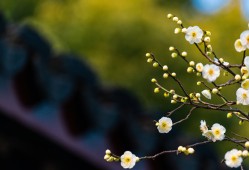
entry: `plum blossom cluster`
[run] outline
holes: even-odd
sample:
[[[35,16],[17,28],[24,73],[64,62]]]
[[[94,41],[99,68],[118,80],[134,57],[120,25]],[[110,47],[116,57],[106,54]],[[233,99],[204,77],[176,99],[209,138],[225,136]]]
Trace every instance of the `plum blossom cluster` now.
[[[153,93],[160,94],[162,91],[164,98],[170,98],[170,103],[176,105],[175,109],[167,112],[157,121],[154,120],[158,132],[166,135],[171,131],[173,127],[185,121],[197,110],[201,110],[206,112],[215,111],[225,114],[228,119],[234,117],[242,126],[244,122],[249,123],[249,113],[242,110],[240,105],[249,105],[249,56],[245,55],[249,47],[249,29],[244,31],[240,34],[240,38],[235,41],[234,46],[235,50],[241,55],[239,63],[232,64],[224,59],[217,56],[211,44],[211,32],[200,28],[199,26],[193,26],[185,27],[180,19],[172,14],[168,14],[167,18],[175,22],[177,26],[174,31],[175,34],[183,34],[185,40],[191,45],[195,46],[200,55],[205,59],[205,62],[196,62],[189,57],[187,51],[181,51],[177,48],[173,46],[168,47],[172,59],[179,58],[183,60],[187,65],[186,72],[197,78],[198,80],[190,86],[197,86],[192,92],[186,86],[178,77],[174,67],[170,68],[167,64],[162,64],[153,53],[146,53],[147,62],[151,64],[155,68],[159,68],[162,72],[162,79],[165,81],[172,81],[180,88],[174,89],[161,85],[158,79],[152,77],[151,82],[156,86]],[[228,167],[234,168],[241,167],[243,170],[243,161],[249,156],[248,152],[249,148],[249,138],[230,131],[231,136],[227,135],[228,133],[225,127],[218,123],[215,123],[209,128],[205,120],[200,120],[200,130],[206,141],[197,142],[186,146],[181,146],[172,150],[166,150],[151,156],[136,157],[132,152],[126,151],[123,155],[119,156],[114,155],[108,150],[104,158],[108,162],[116,161],[120,162],[123,168],[133,168],[138,161],[146,159],[154,159],[164,154],[174,153],[177,155],[181,153],[188,155],[194,154],[196,146],[217,142],[227,141],[237,146],[237,148],[233,148],[225,153],[223,161]],[[172,116],[182,109],[185,114],[182,119],[172,121]],[[236,91],[229,91],[229,95],[225,93],[224,89],[229,89],[230,86],[237,87]],[[214,97],[219,100],[210,100]]]

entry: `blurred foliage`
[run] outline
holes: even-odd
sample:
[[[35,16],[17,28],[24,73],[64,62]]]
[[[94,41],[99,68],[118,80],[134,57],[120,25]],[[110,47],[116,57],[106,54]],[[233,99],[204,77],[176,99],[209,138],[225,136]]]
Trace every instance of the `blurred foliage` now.
[[[189,53],[188,57],[196,61],[205,61],[193,46],[191,46],[187,43],[182,35],[173,35],[176,24],[166,18],[166,13],[172,13],[180,17],[187,28],[190,25],[198,25],[205,30],[210,30],[212,33],[211,40],[213,48],[219,57],[225,58],[228,62],[233,63],[240,61],[241,55],[235,52],[233,44],[243,30],[247,29],[247,24],[240,12],[238,1],[233,1],[228,7],[212,16],[201,15],[194,11],[189,5],[189,1],[181,0],[170,1],[162,0],[71,0],[24,0],[20,1],[8,0],[1,0],[0,7],[7,16],[12,20],[17,20],[21,22],[31,24],[44,34],[58,52],[73,52],[82,56],[91,64],[104,83],[125,86],[137,94],[148,108],[157,108],[167,110],[171,107],[162,96],[152,94],[154,86],[149,82],[152,77],[160,78],[165,86],[173,88],[177,85],[162,80],[162,72],[157,69],[152,69],[151,65],[146,63],[144,55],[147,52],[153,52],[163,63],[167,63],[177,74],[187,87],[192,88],[188,91],[199,91],[204,89],[196,86],[196,76],[186,74],[187,65],[182,61],[177,59],[173,61],[167,48],[172,45],[177,47],[181,51],[186,51]],[[210,111],[204,110],[195,114],[194,120],[192,118],[183,125],[186,129],[199,127],[199,119],[207,119],[210,124],[217,122],[226,117],[226,114],[214,112],[209,117],[205,115]],[[231,99],[235,100],[235,89],[239,88],[235,86],[233,88],[234,93],[228,96]],[[232,121],[237,124],[239,122],[235,119]],[[184,116],[184,111],[180,116]],[[215,116],[216,120],[212,120]],[[230,92],[231,90],[223,92]]]

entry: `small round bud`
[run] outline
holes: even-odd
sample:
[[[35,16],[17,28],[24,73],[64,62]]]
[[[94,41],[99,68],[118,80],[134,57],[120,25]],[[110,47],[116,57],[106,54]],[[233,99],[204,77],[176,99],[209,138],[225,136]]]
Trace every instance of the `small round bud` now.
[[[154,93],[159,93],[160,89],[158,87],[154,89]]]
[[[237,153],[237,156],[240,156],[238,157],[242,156],[242,151],[240,149]]]
[[[164,71],[167,71],[168,70],[168,66],[166,65],[164,65],[163,68]]]
[[[159,64],[156,62],[154,62],[153,65],[153,67],[158,67]]]
[[[196,96],[198,98],[200,98],[201,94],[200,96],[200,93],[196,93],[195,97]]]
[[[249,153],[247,152],[249,151],[245,150],[242,152],[242,156],[245,157],[247,157]]]
[[[192,67],[188,67],[187,70],[188,73],[192,73],[193,72],[193,68]]]
[[[184,51],[180,54],[184,57],[186,57],[187,56],[187,52]]]
[[[149,63],[150,63],[154,60],[152,58],[148,58],[147,61]]]
[[[170,92],[170,94],[174,94],[175,92],[175,90],[171,89]]]
[[[181,151],[182,149],[182,152],[185,152],[187,150],[186,147],[182,147]]]
[[[160,123],[156,122],[155,126],[159,126],[159,124]]]
[[[178,17],[173,17],[173,21],[178,22],[179,18],[178,20]]]
[[[223,58],[219,58],[219,60],[222,64],[224,61],[224,59]]]
[[[151,81],[152,83],[156,83],[158,81],[154,78],[152,78]]]
[[[236,81],[237,81],[241,80],[241,76],[237,74],[238,75],[234,75],[236,76],[234,77]]]
[[[182,23],[181,19],[180,21],[179,19],[177,22],[178,25],[181,25]]]
[[[227,118],[231,118],[232,117],[232,113],[230,112],[228,113],[227,114]]]
[[[136,157],[136,162],[139,162],[140,160],[140,158],[138,157]]]
[[[173,58],[175,58],[179,55],[176,53],[172,53],[171,56]]]
[[[249,141],[245,142],[245,147],[248,148],[249,148]]]
[[[178,97],[179,96],[175,94],[174,96],[173,94],[173,99],[177,99]]]
[[[166,73],[164,73],[163,76],[163,78],[168,78],[168,74]]]
[[[182,28],[182,33],[186,33],[187,29],[186,28]]]
[[[114,158],[113,157],[109,157],[111,158],[107,159],[107,162],[113,162]]]
[[[104,152],[108,155],[112,154],[110,153],[112,152],[108,149]]]
[[[174,71],[171,75],[174,77],[176,77],[176,73]]]
[[[174,100],[171,100],[172,105],[173,104],[178,103]]]
[[[179,34],[181,31],[181,29],[179,28],[175,28],[174,32],[175,34]]]
[[[145,57],[146,56],[147,57],[151,57],[151,53],[146,53]]]
[[[207,36],[211,36],[211,32],[210,31],[206,31],[206,34]]]
[[[197,76],[201,76],[201,73],[197,72],[196,74]]]
[[[243,75],[242,77],[242,81],[243,80],[247,79],[248,76],[247,75]]]
[[[212,51],[212,47],[209,43],[209,45],[207,45],[207,49],[210,51]]]
[[[167,93],[166,91],[164,94],[164,97],[168,97],[169,95],[168,91]]]
[[[197,83],[198,86],[202,84],[199,80]]]
[[[170,46],[169,49],[169,51],[174,51],[176,49],[174,47]]]
[[[189,154],[192,154],[196,151],[192,148],[188,148],[188,150],[187,150]]]
[[[207,44],[208,43],[210,42],[210,37],[205,37],[204,40]]]
[[[104,158],[106,160],[108,160],[110,157],[110,155],[105,155]]]
[[[206,52],[207,57],[208,56],[211,56],[212,53],[208,51],[209,52]]]
[[[224,71],[223,76],[228,76],[228,72],[226,71]]]
[[[177,150],[179,151],[177,152],[182,152],[182,148],[184,148],[182,146],[178,146]]]
[[[213,88],[212,91],[213,94],[217,94],[218,93],[218,89],[217,88]]]
[[[244,123],[241,119],[239,122],[239,125],[242,125]]]
[[[167,18],[170,19],[174,16],[173,15],[169,13],[168,15],[167,13]]]
[[[195,64],[195,62],[194,61],[190,61],[189,64],[190,66],[194,66]]]

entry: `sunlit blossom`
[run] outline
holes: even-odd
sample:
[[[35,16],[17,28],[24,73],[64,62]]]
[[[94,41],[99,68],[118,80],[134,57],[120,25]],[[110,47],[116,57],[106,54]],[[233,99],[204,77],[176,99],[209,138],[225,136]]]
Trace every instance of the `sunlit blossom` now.
[[[233,149],[230,151],[226,152],[225,157],[225,163],[228,167],[232,168],[236,168],[240,166],[241,166],[242,162],[243,162],[243,158],[242,160],[241,156],[239,156],[239,151],[237,149]]]
[[[203,32],[198,26],[196,26],[190,27],[192,26],[188,27],[186,31],[185,38],[190,44],[198,43],[202,42]]]

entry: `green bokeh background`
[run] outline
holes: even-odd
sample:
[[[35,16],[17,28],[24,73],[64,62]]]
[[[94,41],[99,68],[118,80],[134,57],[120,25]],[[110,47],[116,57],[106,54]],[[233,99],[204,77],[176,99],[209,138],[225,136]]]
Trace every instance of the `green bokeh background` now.
[[[247,22],[242,15],[239,6],[239,1],[233,1],[224,9],[213,15],[204,15],[196,12],[191,6],[189,0],[176,0],[172,1],[156,0],[44,0],[0,0],[0,8],[9,20],[21,24],[28,24],[33,26],[45,37],[50,41],[56,53],[67,52],[72,52],[77,54],[89,63],[99,76],[103,84],[123,86],[129,89],[139,97],[143,105],[149,110],[156,110],[167,111],[174,107],[170,103],[169,99],[165,99],[162,93],[156,96],[153,92],[154,86],[150,81],[152,77],[157,78],[164,85],[168,88],[175,88],[175,84],[168,80],[163,80],[162,77],[163,72],[158,69],[154,69],[151,65],[146,63],[145,52],[153,52],[163,64],[169,65],[170,70],[175,71],[178,76],[188,89],[189,92],[199,92],[205,88],[196,86],[196,81],[203,78],[194,75],[186,73],[187,65],[180,59],[172,59],[168,50],[169,46],[175,46],[181,51],[187,51],[189,60],[194,60],[197,62],[206,62],[194,47],[187,43],[182,34],[174,35],[174,29],[177,25],[166,18],[167,13],[172,13],[180,17],[186,27],[196,25],[200,26],[203,30],[209,30],[212,32],[211,43],[216,54],[231,63],[241,62],[242,54],[236,53],[234,49],[234,42],[239,36],[242,31],[248,29]],[[236,118],[230,119],[226,119],[226,113],[216,112],[212,112],[205,110],[200,110],[199,112],[195,112],[191,118],[182,124],[183,129],[195,137],[200,136],[199,128],[199,121],[205,118],[210,125],[217,122],[222,123],[228,128],[240,134],[248,134],[248,124],[238,127],[238,121]],[[236,100],[235,91],[239,86],[235,85],[223,91],[230,100]],[[231,149],[234,145],[215,144],[220,151],[222,157],[226,149]],[[183,116],[189,110],[182,110],[178,118]],[[248,111],[249,109],[245,107],[244,109]]]

